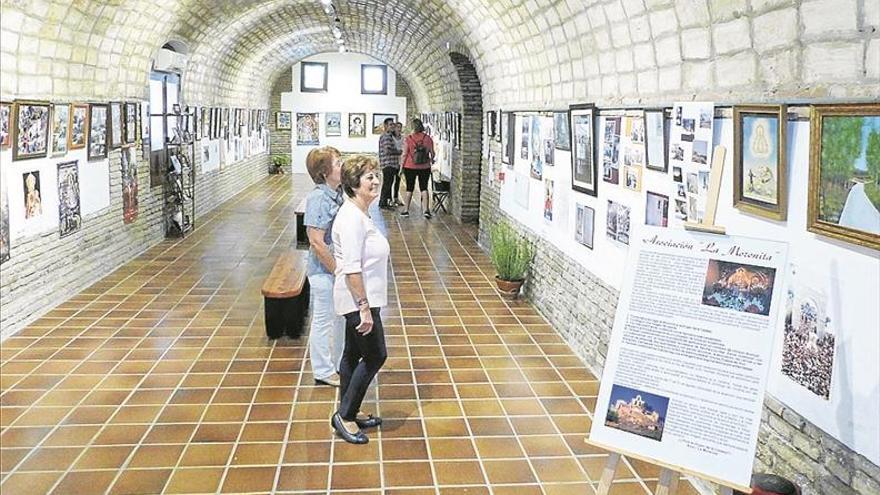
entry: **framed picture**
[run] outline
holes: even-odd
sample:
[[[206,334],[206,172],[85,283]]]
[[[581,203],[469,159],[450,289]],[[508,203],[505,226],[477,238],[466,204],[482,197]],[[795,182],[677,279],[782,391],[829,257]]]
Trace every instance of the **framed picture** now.
[[[61,155],[66,153],[68,149],[69,118],[70,106],[67,104],[56,104],[52,106],[52,125],[51,129],[52,139],[52,143],[51,147],[53,155]]]
[[[88,105],[84,104],[72,104],[71,109],[68,133],[68,150],[83,149],[86,144],[86,134],[88,126]]]
[[[10,144],[11,140],[10,129],[12,105],[7,102],[0,102],[0,149],[6,149]]]
[[[554,122],[555,148],[564,151],[571,151],[571,140],[568,113],[566,112],[553,112]]]
[[[503,113],[501,119],[501,145],[502,151],[501,162],[506,165],[511,164],[510,153],[508,146],[512,138],[509,134],[511,124],[508,118],[511,113]]]
[[[342,135],[341,130],[341,113],[337,112],[329,112],[325,114],[325,132],[326,136],[331,137],[336,137]]]
[[[292,112],[286,111],[280,111],[276,113],[276,130],[292,130]]]
[[[124,105],[124,120],[123,143],[126,144],[132,144],[136,142],[137,127],[136,123],[137,117],[137,105],[133,102],[126,102]]]
[[[785,220],[787,213],[787,187],[786,144],[787,113],[785,105],[750,105],[734,107],[734,184],[733,201],[734,207],[746,212],[777,220]]]
[[[576,209],[575,232],[575,240],[579,243],[593,250],[595,210],[587,205],[576,203]]]
[[[90,104],[88,118],[88,160],[102,159],[108,157],[107,134],[108,108],[107,104]]]
[[[12,127],[13,135],[13,160],[21,160],[35,158],[46,157],[48,153],[49,123],[50,104],[46,102],[28,101],[16,101],[13,108],[13,123]]]
[[[810,167],[808,197],[808,220],[807,227],[809,231],[875,249],[880,251],[880,103],[852,105],[819,105],[811,107]]]
[[[111,102],[109,105],[109,123],[107,131],[107,140],[110,149],[114,149],[118,148],[122,145],[123,135],[123,117],[122,112],[123,110],[121,102]]]
[[[633,166],[623,165],[624,187],[633,191],[641,191],[642,177],[642,167],[638,166]]]
[[[211,132],[211,126],[210,111],[209,107],[201,107],[200,114],[200,130],[199,132],[202,138],[207,139],[211,139],[210,130]]]
[[[591,104],[579,104],[570,106],[568,114],[571,139],[570,148],[572,152],[572,189],[581,192],[597,197],[598,188],[597,178],[597,165],[595,154],[594,138],[595,134],[595,107]]]
[[[318,113],[297,113],[297,145],[319,145],[319,128]]]
[[[348,133],[349,137],[366,137],[366,113],[350,113],[348,117]]]
[[[80,206],[80,189],[78,175],[78,161],[73,161],[57,164],[57,173],[59,204],[59,231],[60,237],[64,237],[79,230],[82,222]]]
[[[665,113],[663,109],[645,109],[644,114],[645,137],[646,159],[646,169],[658,171],[665,173],[668,171],[668,142],[666,138],[668,128],[666,124]]]
[[[645,223],[647,225],[666,227],[668,226],[669,198],[668,196],[650,191],[647,191],[646,196]]]
[[[40,171],[38,170],[22,173],[22,180],[24,199],[25,219],[31,219],[42,215],[42,193],[40,177]]]
[[[372,135],[380,135],[384,133],[384,121],[388,118],[392,118],[396,123],[398,119],[397,114],[391,114],[373,113],[372,116]]]

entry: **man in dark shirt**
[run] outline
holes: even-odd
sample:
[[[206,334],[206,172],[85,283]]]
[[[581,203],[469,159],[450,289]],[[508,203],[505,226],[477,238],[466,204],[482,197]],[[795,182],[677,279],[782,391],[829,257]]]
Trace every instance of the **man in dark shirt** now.
[[[381,194],[379,204],[381,208],[388,209],[393,207],[393,198],[392,191],[395,176],[399,173],[399,158],[401,153],[395,143],[394,136],[394,130],[396,125],[393,118],[388,117],[384,122],[384,132],[379,140],[378,153],[380,165],[383,173],[383,181]]]

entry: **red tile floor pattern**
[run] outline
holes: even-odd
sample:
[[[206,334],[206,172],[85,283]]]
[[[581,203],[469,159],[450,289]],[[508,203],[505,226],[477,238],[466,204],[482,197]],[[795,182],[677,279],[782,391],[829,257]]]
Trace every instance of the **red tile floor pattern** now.
[[[389,357],[364,408],[386,419],[366,446],[352,446],[333,436],[327,421],[334,409],[335,389],[315,386],[308,361],[306,338],[271,342],[265,338],[260,286],[279,252],[293,243],[295,206],[311,186],[306,175],[275,176],[249,188],[199,220],[198,228],[186,239],[163,241],[65,302],[0,345],[0,490],[3,494],[268,493],[311,492],[315,493],[536,494],[591,493],[607,456],[583,443],[599,384],[560,337],[528,303],[503,301],[494,290],[492,265],[474,241],[475,229],[445,217],[400,219],[386,212],[392,251],[388,307],[383,311]],[[657,467],[629,459],[619,467],[612,494],[647,494],[656,483]]]

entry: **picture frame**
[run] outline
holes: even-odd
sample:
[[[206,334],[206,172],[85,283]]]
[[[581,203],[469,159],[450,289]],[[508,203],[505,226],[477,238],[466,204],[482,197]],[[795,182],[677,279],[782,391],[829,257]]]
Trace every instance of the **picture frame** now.
[[[123,143],[123,114],[122,116],[123,107],[121,102],[111,102],[109,105],[108,124],[107,129],[107,140],[109,149],[118,149]]]
[[[571,139],[570,146],[572,157],[571,161],[572,171],[572,189],[596,197],[598,193],[598,173],[595,142],[596,116],[596,107],[592,104],[576,104],[569,107],[568,114]]]
[[[339,137],[342,135],[341,126],[341,112],[326,112],[325,115],[325,135],[328,137]]]
[[[733,202],[734,207],[742,211],[770,219],[784,221],[787,216],[787,116],[787,107],[783,105],[742,105],[733,107],[734,136],[733,165],[734,169]]]
[[[288,111],[280,111],[276,113],[276,130],[292,130],[292,112]]]
[[[12,131],[13,161],[46,157],[48,154],[49,142],[50,103],[45,101],[34,101],[25,100],[14,102],[10,126]]]
[[[89,131],[87,140],[88,151],[87,156],[89,161],[106,158],[108,155],[107,134],[108,112],[108,105],[94,103],[89,105],[88,124]]]
[[[12,105],[10,102],[0,102],[0,149],[5,149],[9,147],[11,142]]]
[[[86,104],[71,104],[70,119],[68,125],[68,150],[83,149],[86,145],[86,141],[88,126],[88,112],[89,106]]]
[[[880,219],[876,212],[880,207],[876,201],[880,176],[880,103],[866,103],[847,105],[816,105],[811,107],[810,120],[810,156],[807,231],[880,251]],[[857,203],[873,205],[875,215],[866,214],[867,208],[847,209],[846,204],[851,198]],[[859,142],[859,147],[852,147],[853,141]]]
[[[366,136],[366,113],[350,113],[348,116],[348,133],[349,137],[361,138]]]
[[[70,104],[53,104],[51,108],[51,133],[52,137],[51,150],[51,154],[54,156],[67,154],[68,148],[68,140],[70,113]]]
[[[553,112],[554,124],[555,148],[562,151],[571,151],[571,139],[570,124],[567,111],[563,111],[561,112]]]
[[[384,133],[384,120],[388,118],[393,118],[396,123],[398,120],[398,115],[394,114],[374,113],[372,116],[372,135],[380,135]]]
[[[668,173],[668,161],[669,157],[667,136],[669,128],[663,107],[654,109],[644,109],[643,114],[645,129],[645,144],[646,160],[645,165],[647,169],[665,173]]]
[[[133,102],[125,102],[123,109],[124,128],[123,133],[123,144],[132,144],[136,142],[137,136],[137,105]]]
[[[493,128],[495,141],[501,143],[501,133],[500,126],[502,114],[502,110],[500,109],[493,112],[492,118],[493,120]]]
[[[585,204],[576,203],[575,230],[575,241],[584,246],[592,250],[594,246],[595,216],[595,209]]]

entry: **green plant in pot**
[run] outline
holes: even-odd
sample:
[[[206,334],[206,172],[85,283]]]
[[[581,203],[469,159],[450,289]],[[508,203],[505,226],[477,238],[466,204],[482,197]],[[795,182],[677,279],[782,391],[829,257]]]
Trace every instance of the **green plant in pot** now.
[[[501,221],[493,226],[490,231],[491,248],[490,255],[497,273],[495,278],[499,291],[504,296],[512,299],[516,298],[524,281],[529,265],[534,255],[534,248],[527,240],[519,235],[508,223]]]
[[[272,161],[273,167],[272,174],[284,174],[284,167],[290,165],[291,159],[289,155],[285,154],[277,154],[272,156]]]

